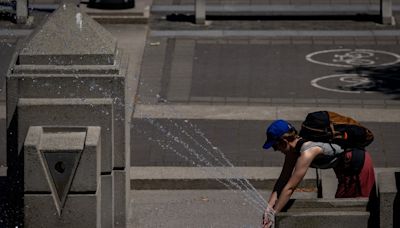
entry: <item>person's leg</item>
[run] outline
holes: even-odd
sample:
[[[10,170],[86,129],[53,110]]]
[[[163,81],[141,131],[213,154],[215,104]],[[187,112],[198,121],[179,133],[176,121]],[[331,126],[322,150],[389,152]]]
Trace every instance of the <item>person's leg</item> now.
[[[369,197],[372,189],[375,183],[375,178],[373,164],[372,160],[368,152],[365,152],[365,158],[362,170],[358,176],[349,174],[345,169],[346,165],[344,164],[340,165],[334,169],[338,180],[338,186],[337,191],[335,197],[338,198],[346,198],[365,197]],[[351,161],[352,153],[348,152],[344,155],[345,157],[344,161],[347,162]]]
[[[370,154],[367,152],[365,152],[365,159],[363,167],[359,175],[360,185],[361,189],[361,193],[360,197],[370,197],[371,192],[373,188],[375,185],[375,176],[373,163]]]
[[[348,170],[348,165],[351,160],[352,156],[352,152],[346,152],[342,161],[338,166],[334,168],[335,173],[337,177],[338,181],[337,192],[336,190],[335,198],[349,198],[354,197],[357,193],[358,192],[356,188],[355,181],[355,177],[349,174],[347,170]]]

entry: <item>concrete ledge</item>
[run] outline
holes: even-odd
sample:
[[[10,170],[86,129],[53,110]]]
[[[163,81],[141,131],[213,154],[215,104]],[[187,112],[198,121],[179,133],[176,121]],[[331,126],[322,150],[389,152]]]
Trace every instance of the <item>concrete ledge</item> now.
[[[240,180],[245,181],[246,178],[256,189],[272,189],[276,180],[280,173],[282,167],[131,167],[130,171],[131,185],[131,189],[139,190],[160,189],[226,189],[226,184],[230,181],[234,181],[234,183],[240,184]],[[302,191],[316,191],[316,179],[315,172],[308,172],[305,178],[298,188]]]
[[[378,173],[378,183],[380,211],[380,227],[396,227],[400,224],[400,220],[398,217],[398,213],[400,209],[399,195],[400,185],[400,172],[394,171],[387,171]]]
[[[293,213],[289,212],[284,212],[277,215],[275,228],[283,227],[314,227],[335,228],[339,227],[344,228],[365,227],[369,226],[368,225],[369,212],[364,212],[356,211],[352,212],[342,211],[336,211],[332,212],[305,212],[301,213],[297,212]]]
[[[313,199],[291,199],[288,204],[288,212],[319,212],[324,211],[322,212],[339,211],[366,211],[368,202],[369,200],[366,198],[348,198],[326,199],[317,198]]]

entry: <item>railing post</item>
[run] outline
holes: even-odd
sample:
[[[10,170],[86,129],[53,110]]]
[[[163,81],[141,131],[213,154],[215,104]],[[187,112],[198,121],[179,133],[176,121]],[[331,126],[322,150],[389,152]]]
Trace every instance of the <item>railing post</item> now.
[[[387,25],[394,25],[395,23],[394,16],[393,18],[392,11],[392,0],[380,0],[380,7],[381,21],[382,19],[381,23]]]
[[[205,23],[206,11],[205,0],[195,0],[195,23],[198,24],[203,24]]]
[[[17,24],[25,24],[27,22],[28,14],[28,0],[18,0],[16,4],[16,20]]]

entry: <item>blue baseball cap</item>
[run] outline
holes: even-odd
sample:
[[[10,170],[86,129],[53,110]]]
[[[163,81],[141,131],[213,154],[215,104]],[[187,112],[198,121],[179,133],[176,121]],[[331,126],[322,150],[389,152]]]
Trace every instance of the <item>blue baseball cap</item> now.
[[[272,147],[283,135],[293,129],[295,129],[291,124],[284,120],[280,119],[279,119],[277,120],[276,120],[270,124],[266,131],[267,139],[263,146],[264,149],[268,149]]]

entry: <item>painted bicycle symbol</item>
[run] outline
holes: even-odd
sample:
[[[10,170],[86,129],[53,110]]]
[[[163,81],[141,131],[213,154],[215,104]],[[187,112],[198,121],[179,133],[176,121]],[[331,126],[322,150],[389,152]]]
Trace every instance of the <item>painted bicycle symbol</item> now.
[[[390,52],[378,50],[362,49],[334,49],[332,50],[326,50],[314,52],[307,55],[306,59],[310,62],[322,65],[338,67],[343,67],[366,66],[383,66],[392,65],[400,62],[400,55]]]
[[[373,89],[376,88],[376,83],[365,76],[361,76],[357,74],[336,74],[334,75],[322,76],[311,81],[311,85],[317,88],[324,90],[333,92],[346,93],[363,93],[361,92],[369,93],[373,93]]]
[[[367,65],[371,65],[375,64],[375,61],[370,57],[373,57],[375,54],[371,52],[369,52],[358,50],[359,51],[354,51],[348,52],[342,55],[338,54],[335,54],[334,57],[333,62],[341,63],[345,63],[349,65],[361,65],[365,66]]]

